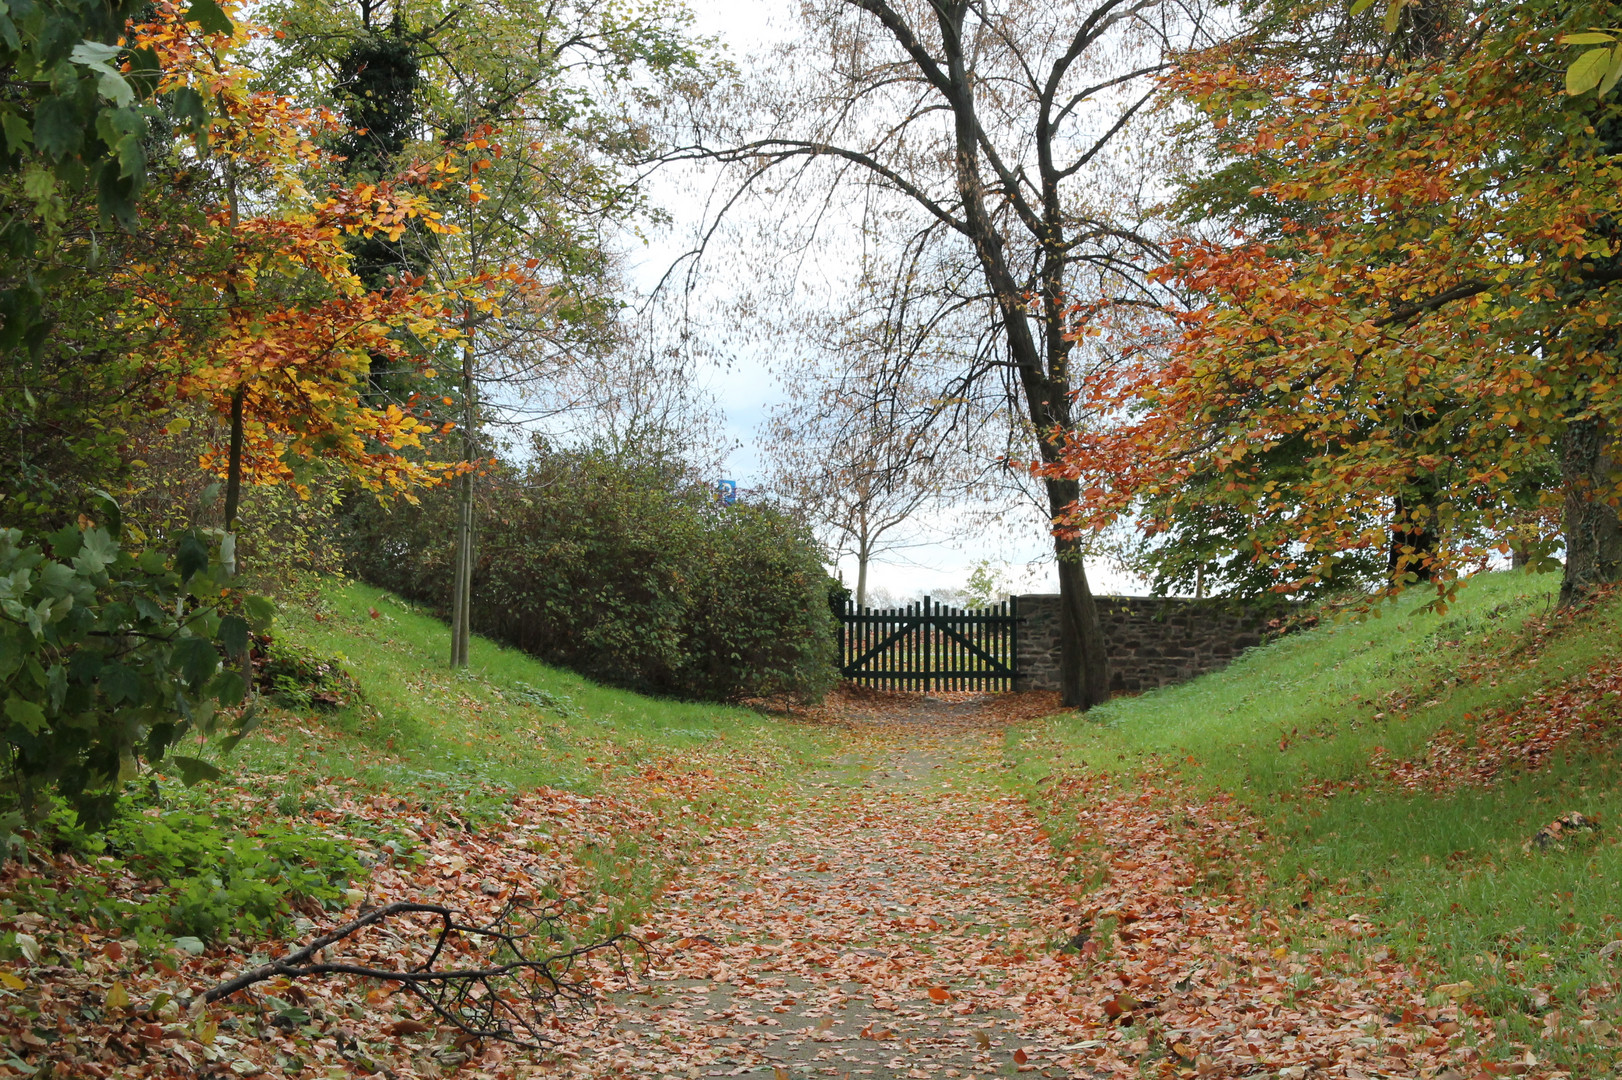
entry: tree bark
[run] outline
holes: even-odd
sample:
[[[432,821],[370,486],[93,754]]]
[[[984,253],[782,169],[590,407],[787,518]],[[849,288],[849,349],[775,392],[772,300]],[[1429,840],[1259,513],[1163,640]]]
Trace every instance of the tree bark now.
[[[1433,504],[1424,524],[1416,524],[1410,513],[1410,505],[1400,494],[1394,501],[1390,543],[1388,551],[1388,573],[1394,580],[1398,573],[1413,573],[1415,582],[1426,582],[1432,579],[1432,562],[1440,547],[1440,538],[1434,527],[1435,517]]]
[[[869,556],[867,550],[864,548],[858,552],[858,573],[856,593],[856,603],[859,608],[866,606],[868,566]]]
[[[1048,233],[1043,239],[1043,310],[1036,312],[1044,321],[1046,350],[1032,331],[1027,289],[1009,267],[1004,239],[985,204],[986,187],[979,168],[978,120],[974,103],[974,88],[961,47],[967,5],[937,8],[947,52],[947,69],[956,140],[956,178],[966,233],[972,243],[1003,320],[1006,339],[1044,463],[1053,464],[1060,459],[1062,433],[1073,430],[1067,364],[1070,346],[1064,332],[1062,293],[1066,253],[1056,183],[1044,183]],[[1108,654],[1086,578],[1078,541],[1054,536],[1061,600],[1061,695],[1064,706],[1085,709],[1109,700]],[[1079,485],[1073,480],[1047,480],[1051,519],[1055,521],[1078,499]],[[1052,137],[1046,131],[1037,133],[1039,142]],[[1051,156],[1045,142],[1040,148],[1045,159]]]
[[[1095,602],[1085,574],[1080,540],[1055,536],[1055,550],[1060,592],[1060,686],[1062,702],[1069,707],[1087,709],[1110,700],[1110,671],[1107,650]],[[1078,494],[1077,482],[1069,480],[1047,481],[1050,506],[1055,517],[1074,502]]]
[[[229,443],[224,514],[224,532],[234,533],[240,500],[243,466],[242,462],[246,385],[243,381],[235,387],[231,399]],[[240,222],[240,212],[235,165],[228,162],[226,170],[229,235],[234,250]],[[241,303],[234,264],[228,272],[226,284],[227,318],[233,321]]]
[[[1611,452],[1612,434],[1608,425],[1597,417],[1570,423],[1561,441],[1561,464],[1565,493],[1563,526],[1566,556],[1559,603],[1563,608],[1578,604],[1598,587],[1622,580],[1622,525],[1616,505],[1618,464]]]
[[[238,384],[231,397],[230,428],[224,513],[224,531],[230,533],[235,531],[239,507],[243,470],[242,459],[244,428],[245,385]]]
[[[476,420],[476,390],[473,374],[473,354],[472,331],[470,326],[464,341],[462,379],[463,403],[462,444],[465,472],[459,477],[451,608],[451,668],[461,668],[468,664],[470,634],[471,590],[473,552],[473,482],[472,467],[475,454],[474,427]],[[471,312],[464,321],[471,324]]]

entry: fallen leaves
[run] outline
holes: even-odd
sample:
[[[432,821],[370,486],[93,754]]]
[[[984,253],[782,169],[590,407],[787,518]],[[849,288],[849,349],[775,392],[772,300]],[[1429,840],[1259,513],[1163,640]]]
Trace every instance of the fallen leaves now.
[[[1445,792],[1465,785],[1488,785],[1513,772],[1538,770],[1563,749],[1601,739],[1622,723],[1622,665],[1607,659],[1568,681],[1533,692],[1517,708],[1464,717],[1473,726],[1466,732],[1442,729],[1428,741],[1422,756],[1394,761],[1382,750],[1371,757],[1370,768],[1406,789]]]
[[[143,946],[90,923],[58,924],[14,907],[0,917],[0,934],[18,942],[18,960],[0,967],[0,1037],[18,1055],[12,1066],[0,1058],[0,1077],[53,1065],[57,1076],[133,1079],[180,1076],[284,1077],[327,1074],[438,1077],[464,1068],[491,1080],[517,1076],[534,1062],[498,1046],[458,1041],[418,1002],[385,986],[342,978],[274,982],[216,1005],[202,1005],[202,990],[248,967],[250,954],[282,955],[284,942],[233,939],[207,945],[196,938]],[[702,852],[711,823],[710,808],[730,785],[754,790],[769,776],[768,767],[718,747],[685,753],[682,761],[641,759],[638,772],[604,777],[605,789],[589,796],[555,789],[536,789],[512,800],[503,821],[479,830],[460,820],[452,806],[434,806],[348,781],[307,784],[305,820],[355,844],[371,867],[369,879],[344,894],[344,910],[302,912],[305,937],[347,921],[364,904],[429,897],[486,915],[515,894],[552,897],[571,912],[575,933],[584,936],[614,917],[614,904],[632,898],[607,851],[635,839],[642,845],[644,874]],[[0,868],[0,893],[14,898],[24,876],[32,889],[66,893],[87,874],[103,875],[116,904],[143,895],[147,882],[42,849],[25,865],[13,859]],[[402,962],[431,939],[431,927],[395,925],[326,953],[326,960],[353,959],[381,967]],[[250,791],[221,785],[220,797],[242,821],[270,812]],[[645,796],[644,770],[657,770],[663,793],[656,804]],[[410,836],[402,849],[381,837]]]
[[[1365,919],[1265,908],[1250,853],[1261,827],[1229,799],[1193,795],[1155,772],[1130,781],[1080,773],[1051,776],[1034,807],[1001,786],[1001,726],[975,715],[973,700],[906,701],[864,720],[850,711],[836,721],[839,755],[747,825],[705,820],[707,801],[733,785],[763,782],[758,766],[711,757],[643,763],[601,795],[539,790],[514,799],[504,820],[479,832],[447,813],[354,785],[331,785],[310,818],[338,830],[359,817],[415,836],[415,857],[371,849],[372,878],[346,899],[350,906],[433,896],[480,912],[516,894],[555,896],[574,905],[581,926],[610,917],[610,889],[631,866],[609,854],[623,837],[657,838],[672,852],[695,852],[633,929],[654,945],[644,970],[593,962],[584,971],[604,997],[599,1012],[559,1023],[549,1062],[462,1040],[389,985],[321,981],[269,984],[255,999],[202,1009],[196,994],[270,942],[160,952],[80,926],[65,934],[22,912],[0,926],[35,943],[34,959],[0,969],[0,1027],[32,1067],[51,1059],[75,1076],[157,1077],[213,1068],[241,1076],[325,1075],[326,1071],[511,1078],[537,1068],[577,1077],[763,1075],[988,1076],[1009,1068],[1054,1077],[1286,1076],[1343,1078],[1477,1076],[1490,1064],[1494,1026],[1475,1005],[1476,992],[1382,951],[1355,953],[1345,946],[1375,932]],[[403,927],[356,942],[354,955],[379,964],[410,955],[428,931]],[[31,871],[66,878],[85,869],[60,862]],[[345,912],[314,915],[312,927],[344,921]],[[98,1019],[82,1019],[82,1002],[98,1007]],[[1527,1076],[1549,1067],[1515,1061]]]

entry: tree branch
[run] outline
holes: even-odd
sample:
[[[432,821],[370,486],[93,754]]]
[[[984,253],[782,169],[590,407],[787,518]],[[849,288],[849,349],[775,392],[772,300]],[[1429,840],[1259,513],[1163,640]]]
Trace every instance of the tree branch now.
[[[531,948],[534,941],[555,942],[563,929],[556,911],[543,911],[514,899],[486,925],[462,924],[454,910],[444,905],[403,901],[381,906],[317,938],[301,948],[210,988],[202,1000],[212,1004],[266,980],[345,975],[401,984],[442,1019],[466,1034],[538,1049],[552,1043],[540,1014],[559,1012],[564,1005],[583,1003],[592,996],[589,984],[570,977],[576,962],[606,950],[621,958],[626,943],[645,950],[645,943],[627,934],[618,934],[556,953],[542,953]],[[322,958],[323,951],[393,917],[429,915],[438,923],[431,949],[421,962],[404,970]],[[480,949],[481,964],[457,968],[436,968],[446,950]]]

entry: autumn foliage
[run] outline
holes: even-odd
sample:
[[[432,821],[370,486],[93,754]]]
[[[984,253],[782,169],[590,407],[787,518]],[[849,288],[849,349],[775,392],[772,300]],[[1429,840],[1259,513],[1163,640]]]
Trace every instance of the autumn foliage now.
[[[397,240],[414,221],[433,233],[448,231],[428,199],[433,168],[421,165],[386,183],[319,184],[338,121],[326,111],[299,107],[283,96],[254,89],[254,73],[232,56],[252,43],[254,32],[239,28],[229,35],[204,33],[170,5],[134,32],[138,42],[159,56],[164,88],[192,87],[210,103],[213,119],[195,148],[210,164],[218,196],[190,215],[156,207],[143,240],[150,257],[131,266],[129,319],[158,328],[150,356],[165,394],[203,403],[241,427],[240,468],[248,482],[294,484],[317,461],[342,470],[370,489],[398,491],[435,482],[448,467],[425,456],[422,438],[436,427],[405,405],[369,401],[368,378],[375,365],[409,366],[431,375],[434,351],[457,334],[448,296],[422,280],[403,277],[369,290],[356,274],[346,239],[379,235]],[[227,444],[206,452],[202,465],[225,475],[233,452]]]
[[[1205,195],[1225,184],[1234,228],[1223,238],[1179,240],[1158,277],[1195,304],[1178,314],[1169,347],[1141,346],[1083,391],[1091,405],[1121,422],[1070,440],[1062,469],[1084,481],[1073,524],[1099,526],[1126,517],[1154,533],[1199,508],[1243,521],[1229,545],[1286,590],[1321,584],[1350,555],[1387,552],[1387,589],[1429,578],[1445,591],[1458,574],[1511,547],[1534,554],[1583,540],[1560,532],[1571,498],[1589,508],[1615,502],[1616,485],[1607,463],[1622,409],[1616,362],[1619,184],[1617,104],[1591,95],[1567,98],[1547,61],[1560,33],[1594,13],[1567,12],[1564,25],[1519,5],[1490,9],[1436,47],[1436,58],[1401,64],[1377,51],[1345,57],[1337,73],[1252,40],[1187,58],[1167,84],[1215,130],[1225,168],[1204,180]]]

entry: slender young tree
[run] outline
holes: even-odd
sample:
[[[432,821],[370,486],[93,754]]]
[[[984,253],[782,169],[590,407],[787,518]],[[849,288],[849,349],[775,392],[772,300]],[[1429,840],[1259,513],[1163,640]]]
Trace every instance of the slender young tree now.
[[[789,504],[795,506],[830,540],[829,547],[838,555],[848,554],[856,559],[855,603],[860,607],[867,603],[869,565],[875,558],[916,544],[916,525],[921,512],[943,501],[943,490],[933,482],[935,473],[928,446],[884,398],[859,398],[847,379],[842,385],[825,385],[774,412],[768,431],[773,449],[772,489]]]
[[[288,34],[272,71],[289,89],[309,87],[309,68],[329,73],[330,101],[361,122],[343,149],[362,165],[421,156],[469,180],[466,196],[444,210],[459,227],[455,237],[391,239],[362,253],[382,268],[422,269],[461,300],[461,337],[452,392],[462,434],[462,470],[450,587],[453,666],[466,664],[475,549],[474,486],[489,444],[481,429],[499,421],[507,409],[566,365],[613,350],[619,342],[615,246],[622,232],[648,213],[638,164],[650,155],[647,112],[695,90],[703,53],[687,36],[685,11],[659,3],[574,0],[538,5],[510,0],[487,0],[450,7],[428,0],[280,0],[267,8]]]
[[[345,237],[400,236],[412,219],[442,229],[424,193],[426,173],[312,193],[305,181],[325,163],[317,144],[333,127],[328,117],[256,88],[254,75],[238,58],[254,42],[250,30],[210,33],[186,21],[174,4],[161,4],[152,21],[132,28],[133,39],[160,58],[162,91],[208,90],[207,158],[175,146],[176,167],[190,164],[191,181],[213,195],[176,206],[157,204],[139,235],[142,257],[121,262],[113,286],[126,297],[122,318],[132,327],[156,329],[145,356],[165,394],[214,407],[225,419],[225,442],[204,452],[202,464],[225,479],[225,528],[233,532],[244,482],[283,483],[301,489],[303,472],[318,462],[338,467],[372,490],[402,491],[437,480],[440,468],[416,455],[431,425],[405,407],[370,408],[363,395],[365,374],[379,353],[403,361],[410,355],[403,342],[452,336],[440,295],[403,281],[371,289],[355,275]]]

